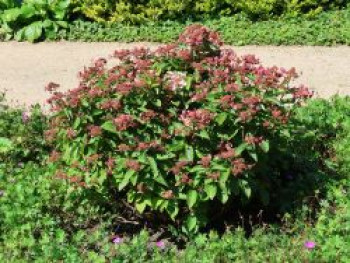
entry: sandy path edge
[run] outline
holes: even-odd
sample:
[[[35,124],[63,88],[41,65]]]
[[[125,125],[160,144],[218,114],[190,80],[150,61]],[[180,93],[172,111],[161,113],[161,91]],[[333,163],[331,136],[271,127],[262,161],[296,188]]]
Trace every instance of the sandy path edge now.
[[[7,90],[7,98],[11,105],[25,104],[44,103],[48,95],[44,90],[45,85],[51,81],[61,84],[62,89],[75,88],[78,82],[77,73],[95,59],[101,57],[107,57],[112,54],[114,50],[139,46],[155,47],[159,44],[153,43],[97,43],[65,42],[41,43],[35,44],[12,42],[2,42],[0,46],[0,91]],[[239,55],[248,54],[254,54],[261,59],[262,63],[267,66],[275,65],[287,68],[295,67],[301,75],[296,84],[301,83],[305,84],[316,91],[317,95],[321,97],[328,97],[335,94],[350,95],[350,47],[346,46],[330,47],[311,47],[283,46],[279,47],[271,46],[246,46],[242,47],[232,47]]]

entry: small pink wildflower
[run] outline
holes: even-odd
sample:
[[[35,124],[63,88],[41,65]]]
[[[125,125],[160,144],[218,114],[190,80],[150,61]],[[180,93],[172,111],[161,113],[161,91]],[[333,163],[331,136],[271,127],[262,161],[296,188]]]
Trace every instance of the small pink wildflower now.
[[[164,249],[165,247],[165,242],[161,240],[156,242],[156,246],[161,249]]]
[[[115,244],[121,244],[123,242],[123,238],[122,238],[118,236],[114,237],[116,238],[113,238],[112,242]]]
[[[308,249],[308,250],[312,250],[313,249],[316,247],[316,243],[313,241],[307,241],[304,243],[304,247]]]

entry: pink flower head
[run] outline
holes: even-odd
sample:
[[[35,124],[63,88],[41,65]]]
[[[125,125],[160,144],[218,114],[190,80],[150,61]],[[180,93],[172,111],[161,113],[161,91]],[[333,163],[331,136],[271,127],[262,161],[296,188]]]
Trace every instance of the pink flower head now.
[[[156,242],[156,246],[161,249],[164,249],[165,247],[165,242],[161,240]]]
[[[123,238],[122,238],[118,236],[117,236],[113,238],[112,242],[115,244],[121,244],[123,242]]]
[[[102,134],[102,130],[101,127],[93,125],[90,125],[88,128],[90,137],[97,137],[101,135]]]
[[[313,241],[307,241],[304,243],[304,247],[309,250],[311,250],[315,248],[316,247],[316,243]]]
[[[126,130],[130,127],[134,126],[133,116],[126,114],[122,114],[115,118],[114,120],[114,124],[115,124],[118,131],[122,131]]]
[[[303,86],[299,86],[301,87],[295,89],[294,92],[293,96],[297,99],[302,98],[311,98],[314,94],[313,92],[308,89],[308,88],[302,85]]]
[[[168,82],[169,80],[170,89],[173,91],[180,89],[186,86],[186,73],[180,72],[168,72],[165,76],[165,78]]]
[[[50,82],[45,88],[45,90],[49,92],[53,92],[55,91],[60,87],[59,84],[53,83],[55,82]]]
[[[127,161],[126,159],[125,165],[127,169],[130,169],[136,171],[136,172],[140,170],[141,168],[141,166],[139,162],[134,160],[128,159]]]
[[[185,111],[180,115],[180,119],[184,124],[186,126],[192,126],[190,125],[196,124],[199,129],[201,129],[205,127],[210,124],[211,121],[214,117],[214,113],[213,115],[210,111],[203,109],[198,109],[196,110]]]
[[[188,26],[184,32],[179,37],[179,42],[182,43],[192,46],[197,47],[202,45],[206,42],[219,46],[220,46],[224,43],[220,40],[219,34],[210,30],[202,25],[194,24],[195,25]]]

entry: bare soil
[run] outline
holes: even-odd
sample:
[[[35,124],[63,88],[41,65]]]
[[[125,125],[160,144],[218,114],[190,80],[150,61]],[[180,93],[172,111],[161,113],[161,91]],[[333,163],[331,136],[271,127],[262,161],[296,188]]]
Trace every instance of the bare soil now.
[[[49,95],[44,90],[45,85],[52,81],[60,84],[63,90],[75,88],[79,81],[77,76],[78,72],[88,65],[95,59],[102,57],[106,58],[118,49],[132,48],[136,46],[146,46],[154,49],[159,44],[151,43],[96,43],[62,42],[32,44],[13,42],[0,43],[0,91],[6,91],[8,100],[11,105],[27,105],[38,103],[43,104]],[[315,91],[318,96],[327,98],[335,94],[350,95],[350,47],[341,46],[337,47],[304,47],[246,46],[244,47],[232,47],[239,55],[248,54],[254,54],[261,59],[262,63],[267,66],[295,67],[300,74],[296,84],[305,84]]]

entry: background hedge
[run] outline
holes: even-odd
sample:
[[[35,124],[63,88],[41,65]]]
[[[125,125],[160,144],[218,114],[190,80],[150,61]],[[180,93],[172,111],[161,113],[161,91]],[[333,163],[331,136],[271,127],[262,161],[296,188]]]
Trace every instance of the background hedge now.
[[[105,21],[117,22],[140,23],[147,21],[180,20],[192,18],[197,19],[201,19],[210,17],[227,16],[239,13],[245,14],[253,20],[260,20],[283,15],[294,16],[302,14],[314,15],[325,10],[340,8],[345,7],[350,1],[348,0],[252,0],[201,0],[197,1],[191,0],[98,0],[72,0],[75,7],[76,12],[81,13],[89,19],[100,22]]]

